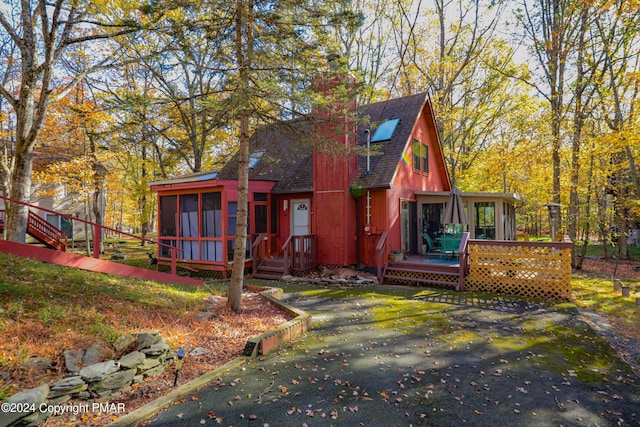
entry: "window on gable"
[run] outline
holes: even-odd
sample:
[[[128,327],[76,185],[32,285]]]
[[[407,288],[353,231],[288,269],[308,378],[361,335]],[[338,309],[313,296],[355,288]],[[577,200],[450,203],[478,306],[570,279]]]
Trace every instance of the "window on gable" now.
[[[420,171],[425,173],[429,173],[428,164],[428,147],[424,144],[417,140],[414,140],[412,145],[413,161],[413,169],[416,171]]]
[[[265,153],[265,150],[257,150],[252,153],[249,158],[249,168],[252,169],[258,164],[261,158]]]
[[[379,142],[386,141],[391,139],[399,123],[400,119],[391,119],[382,123],[378,126],[371,139],[371,142]]]

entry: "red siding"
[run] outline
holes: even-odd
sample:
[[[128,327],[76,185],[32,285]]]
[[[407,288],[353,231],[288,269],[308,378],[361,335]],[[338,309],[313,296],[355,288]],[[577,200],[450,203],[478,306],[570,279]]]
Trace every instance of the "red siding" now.
[[[402,159],[398,164],[392,187],[400,187],[417,191],[449,191],[451,186],[449,180],[443,155],[438,139],[436,137],[436,130],[429,108],[426,106],[415,126],[412,135],[403,152]],[[417,140],[424,144],[428,147],[428,153],[429,167],[427,173],[413,169],[413,157],[412,148],[413,140]]]
[[[358,199],[358,227],[359,243],[358,248],[359,252],[358,261],[368,267],[375,267],[377,262],[377,254],[375,250],[380,238],[381,233],[387,229],[387,190],[373,190],[368,192],[369,196],[369,201],[367,201],[367,193]],[[367,205],[369,214],[367,217]],[[388,255],[384,253],[384,258]],[[364,229],[368,226],[368,230]]]
[[[350,193],[349,188],[355,177],[357,169],[357,156],[350,147],[357,144],[355,132],[355,121],[356,105],[355,98],[346,102],[340,107],[349,113],[341,117],[335,118],[335,111],[341,111],[335,108],[325,108],[315,111],[316,116],[328,118],[321,123],[314,125],[314,136],[320,148],[314,150],[314,210],[318,213],[312,216],[312,229],[316,237],[317,264],[338,265],[350,265],[356,263],[356,204]],[[319,79],[316,83],[323,92],[330,93],[336,85],[345,84],[349,86],[353,84],[350,78],[345,81],[341,78],[327,80]],[[327,145],[327,141],[331,141],[338,147],[322,152],[322,147]],[[345,150],[341,154],[338,150]]]
[[[366,211],[367,202],[366,194],[358,199],[358,224],[359,252],[358,261],[368,267],[377,267],[377,256],[375,249],[382,231],[387,231],[387,251],[383,256],[385,261],[389,251],[401,248],[401,200],[416,201],[415,191],[449,191],[451,187],[435,126],[429,103],[426,103],[422,113],[415,125],[411,137],[407,143],[401,159],[398,164],[394,178],[390,189],[370,191],[370,232],[364,231],[367,224]],[[412,144],[414,139],[418,140],[428,147],[429,159],[428,173],[413,170]]]

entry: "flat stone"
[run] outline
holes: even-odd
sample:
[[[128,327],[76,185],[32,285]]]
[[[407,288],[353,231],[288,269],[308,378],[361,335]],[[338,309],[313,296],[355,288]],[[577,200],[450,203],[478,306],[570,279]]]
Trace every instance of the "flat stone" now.
[[[120,366],[124,369],[128,369],[136,367],[141,364],[145,361],[146,357],[144,353],[137,351],[129,353],[122,357],[119,361]]]
[[[53,414],[47,411],[41,412],[42,411],[37,411],[21,419],[17,424],[23,427],[36,427],[41,424]]]
[[[143,363],[137,366],[137,369],[138,373],[142,373],[159,365],[160,365],[160,360],[156,358],[147,358]]]
[[[126,334],[119,337],[118,337],[113,345],[117,353],[118,352],[119,353],[125,350],[135,342],[136,342],[136,337],[131,334]]]
[[[156,343],[156,337],[153,335],[149,333],[141,333],[136,336],[136,347],[138,351],[148,348],[154,344]]]
[[[92,365],[104,361],[113,357],[113,349],[107,344],[103,342],[94,342],[85,352],[82,361],[85,366]]]
[[[195,347],[189,354],[192,356],[198,356],[206,354],[211,353],[211,351],[205,348],[201,347]]]
[[[91,384],[90,389],[98,393],[99,395],[106,390],[119,390],[130,385],[136,373],[136,369],[128,369],[122,370],[103,376],[105,377],[101,381]]]
[[[46,401],[49,391],[49,387],[46,383],[33,389],[26,390],[15,394],[9,397],[5,402],[10,404],[13,403],[22,403],[32,405],[36,408]],[[16,412],[12,412],[0,411],[0,426],[7,426],[31,414],[31,412],[24,412],[20,413]]]
[[[119,368],[114,360],[109,360],[104,362],[98,363],[85,367],[81,370],[79,374],[85,382],[92,382],[101,381],[105,375],[118,371]]]
[[[165,369],[165,365],[161,364],[159,364],[159,365],[153,368],[147,370],[143,372],[143,376],[146,377],[153,377],[158,375],[162,373]]]
[[[40,372],[45,372],[53,367],[52,364],[52,359],[48,357],[31,357],[22,364],[22,368],[29,370]]]
[[[49,398],[47,404],[50,405],[60,405],[70,400],[71,400],[72,395],[65,395],[54,398]]]
[[[83,366],[83,361],[84,351],[79,349],[68,349],[63,352],[63,356],[66,370],[71,373],[79,373]]]
[[[50,385],[50,391],[49,389],[48,399],[50,399],[65,395],[70,395],[84,391],[87,389],[87,385],[80,376],[71,376],[58,381]]]
[[[93,399],[96,402],[103,402],[118,398],[124,393],[128,391],[129,391],[130,388],[126,388],[122,390],[105,390],[99,393],[96,393],[98,397]]]
[[[163,344],[154,344],[149,347],[142,350],[141,350],[145,355],[150,356],[159,356],[168,352],[170,347],[166,344],[162,343]]]

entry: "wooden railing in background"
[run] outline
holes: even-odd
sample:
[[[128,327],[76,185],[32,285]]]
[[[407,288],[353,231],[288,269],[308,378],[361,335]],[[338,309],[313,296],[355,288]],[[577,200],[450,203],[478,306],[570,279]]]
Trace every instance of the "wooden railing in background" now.
[[[299,271],[299,272],[312,270],[316,267],[315,240],[315,235],[291,235],[282,246],[282,250],[284,257],[284,274],[288,275],[292,273],[292,271]]]
[[[552,300],[560,300],[567,301],[571,299],[571,260],[572,242],[567,240],[563,242],[523,242],[505,241],[471,240],[469,244],[469,272],[465,280],[466,289],[472,291],[492,292]]]
[[[16,203],[41,211],[52,213],[70,220],[71,221],[77,221],[92,226],[94,231],[92,244],[93,248],[93,257],[99,260],[100,256],[101,238],[101,230],[107,230],[117,234],[127,236],[137,240],[156,244],[161,247],[167,247],[171,252],[171,274],[176,275],[177,271],[177,253],[182,250],[174,246],[163,243],[159,241],[142,237],[93,222],[79,218],[53,210],[34,205],[28,203],[15,200],[2,195],[0,195],[0,199],[4,200],[5,202]],[[2,224],[4,225],[4,214]]]
[[[46,241],[45,243],[61,251],[66,252],[68,244],[68,236],[59,229],[40,217],[30,210],[29,209],[28,218],[28,230],[32,235],[40,240]]]
[[[68,245],[68,236],[63,232],[30,210],[28,212],[27,232],[39,241],[50,247],[63,252],[66,252]],[[4,225],[6,218],[6,213],[4,210],[0,210],[0,232],[4,229]]]
[[[260,233],[254,240],[251,247],[252,261],[252,272],[255,273],[265,257],[269,254],[268,241],[268,233]]]
[[[468,245],[470,233],[468,232],[461,233],[462,234],[458,248],[459,272],[459,277],[458,282],[457,291],[465,291],[465,277],[468,271],[469,261],[469,247]]]

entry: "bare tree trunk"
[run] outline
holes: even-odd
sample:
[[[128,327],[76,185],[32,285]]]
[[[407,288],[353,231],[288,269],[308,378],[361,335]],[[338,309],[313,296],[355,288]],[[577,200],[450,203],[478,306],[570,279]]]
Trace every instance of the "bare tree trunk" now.
[[[10,198],[17,201],[29,202],[32,182],[31,178],[33,162],[33,154],[31,150],[21,152],[17,151],[15,157],[15,166],[11,178],[11,187]],[[7,240],[21,243],[25,243],[28,218],[28,207],[24,205],[16,203],[8,203],[6,211],[6,236]]]
[[[250,70],[253,47],[253,35],[252,31],[253,17],[253,0],[249,0],[245,6],[244,0],[236,0],[236,59],[239,65],[240,95],[239,118],[240,124],[239,147],[238,200],[236,237],[232,273],[228,296],[228,305],[236,313],[241,311],[242,294],[245,262],[247,231],[248,205],[249,146],[249,122],[250,118],[249,99]]]

